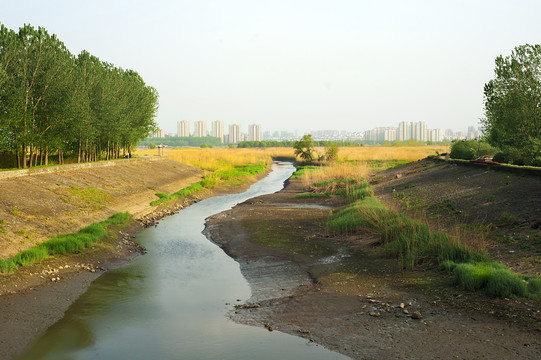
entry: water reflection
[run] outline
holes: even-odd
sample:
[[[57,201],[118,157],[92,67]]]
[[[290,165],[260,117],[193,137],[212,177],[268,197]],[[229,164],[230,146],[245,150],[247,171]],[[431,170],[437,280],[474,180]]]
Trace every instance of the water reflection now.
[[[134,260],[128,266],[105,273],[69,308],[63,319],[49,329],[28,351],[21,359],[265,359],[288,358],[341,359],[345,357],[313,345],[307,345],[305,340],[277,332],[236,324],[227,318],[226,314],[237,299],[247,300],[250,296],[250,287],[240,273],[239,265],[203,236],[205,218],[229,208],[252,197],[278,191],[294,170],[291,164],[274,165],[273,172],[263,180],[253,185],[247,192],[206,199],[183,210],[176,215],[165,219],[155,228],[149,228],[137,235],[137,240],[147,247],[148,253]]]

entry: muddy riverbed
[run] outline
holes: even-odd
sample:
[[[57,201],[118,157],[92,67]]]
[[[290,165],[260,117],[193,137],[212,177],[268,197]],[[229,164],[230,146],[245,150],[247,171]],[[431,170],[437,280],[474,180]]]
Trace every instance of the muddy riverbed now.
[[[378,239],[368,232],[349,236],[335,236],[326,232],[325,223],[331,209],[344,205],[340,198],[294,198],[294,195],[305,191],[300,181],[294,179],[280,192],[251,199],[230,210],[212,217],[207,225],[207,234],[231,256],[239,262],[242,272],[252,287],[252,297],[246,302],[247,306],[231,311],[229,316],[236,322],[262,327],[268,327],[304,338],[356,359],[380,359],[384,358],[419,359],[451,358],[470,359],[532,359],[541,357],[541,337],[539,331],[518,320],[521,313],[509,310],[508,303],[522,301],[510,299],[488,299],[484,295],[465,292],[455,287],[450,277],[436,270],[424,269],[405,271],[399,267],[396,259],[386,259],[374,245]],[[535,304],[520,303],[528,317],[535,310]]]

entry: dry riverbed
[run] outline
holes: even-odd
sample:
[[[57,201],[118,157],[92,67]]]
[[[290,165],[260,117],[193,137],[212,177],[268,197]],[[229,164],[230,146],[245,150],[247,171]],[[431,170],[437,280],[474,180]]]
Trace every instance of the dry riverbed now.
[[[240,263],[242,271],[252,286],[253,296],[247,303],[234,306],[231,311],[231,318],[238,322],[296,335],[356,359],[409,358],[429,359],[442,358],[541,359],[540,303],[520,299],[493,299],[479,293],[469,293],[454,286],[452,277],[433,268],[422,268],[406,271],[399,266],[396,259],[385,258],[376,245],[378,238],[368,232],[345,236],[335,236],[326,232],[325,222],[331,210],[343,205],[341,198],[294,198],[294,195],[305,191],[300,181],[292,180],[282,192],[252,199],[210,219],[206,230],[215,242]],[[395,170],[379,175],[380,188],[387,181],[408,181]],[[414,169],[412,164],[412,174],[420,173]]]

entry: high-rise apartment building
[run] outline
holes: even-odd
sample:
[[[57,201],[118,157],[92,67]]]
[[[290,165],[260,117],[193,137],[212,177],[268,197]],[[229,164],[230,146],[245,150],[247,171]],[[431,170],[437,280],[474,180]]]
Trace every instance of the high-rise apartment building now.
[[[178,121],[177,124],[177,136],[180,137],[189,137],[190,135],[189,127],[189,123],[190,122],[182,120],[184,121]]]
[[[152,137],[155,138],[165,138],[165,130],[163,129],[157,129],[159,130],[154,133],[153,133]]]
[[[231,124],[233,125],[229,125],[229,131],[228,142],[231,143],[237,143],[241,141],[241,128],[239,124]]]
[[[194,137],[206,137],[207,135],[206,122],[204,121],[197,121],[195,122],[194,133]]]
[[[211,125],[211,136],[220,138],[222,143],[224,142],[224,125],[223,121],[215,120],[217,121],[213,121]]]
[[[413,123],[411,122],[405,122],[403,121],[399,123],[397,138],[398,138],[398,141],[405,141],[409,140],[413,138],[413,133],[412,135],[413,129]]]
[[[261,141],[262,139],[261,125],[257,124],[250,124],[248,127],[248,141]]]
[[[414,122],[414,134],[413,139],[416,140],[424,142],[427,141],[427,127],[425,122],[424,121]]]

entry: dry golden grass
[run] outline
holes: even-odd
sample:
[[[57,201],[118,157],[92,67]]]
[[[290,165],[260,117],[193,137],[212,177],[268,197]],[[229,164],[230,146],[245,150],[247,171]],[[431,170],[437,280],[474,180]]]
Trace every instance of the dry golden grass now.
[[[379,160],[384,161],[392,160],[403,161],[417,161],[437,152],[441,153],[448,152],[449,147],[445,146],[431,145],[425,146],[391,146],[387,147],[381,146],[345,147],[340,147],[338,153],[338,158],[342,160],[369,161]]]
[[[381,146],[366,146],[362,147],[340,147],[338,153],[338,161],[330,166],[323,167],[314,172],[305,174],[303,181],[307,184],[330,179],[366,177],[370,173],[371,169],[367,162],[376,160],[385,161],[393,160],[402,161],[415,161],[437,152],[446,152],[449,148],[440,146],[385,147]],[[294,157],[294,149],[287,147],[279,147],[275,148],[179,148],[166,150],[166,155],[169,159],[211,171],[227,168],[236,165],[250,164],[271,163],[273,157],[279,156],[286,157]],[[137,150],[133,155],[158,155],[158,149]],[[322,147],[315,150],[320,154],[325,153]]]
[[[437,152],[441,153],[448,151],[448,147],[440,146],[407,146],[397,147],[369,146],[361,147],[340,147],[338,153],[338,161],[311,172],[305,172],[302,177],[303,183],[307,186],[315,182],[323,181],[332,179],[353,178],[366,178],[373,170],[382,170],[386,168],[383,163],[383,167],[377,169],[369,165],[369,161],[417,161]],[[317,154],[324,154],[324,148],[316,148]]]
[[[178,148],[176,149],[166,149],[165,154],[169,159],[193,166],[203,169],[212,171],[235,165],[254,164],[259,164],[263,163],[268,164],[272,163],[272,156],[279,156],[294,157],[293,148],[239,148]],[[149,150],[138,150],[133,154],[136,156],[148,155],[153,156],[158,155],[158,149]]]
[[[316,182],[324,181],[333,179],[356,178],[366,178],[371,171],[370,167],[366,162],[354,163],[342,163],[337,162],[331,164],[328,166],[323,166],[313,171],[304,173],[302,177],[303,184],[307,187]]]

